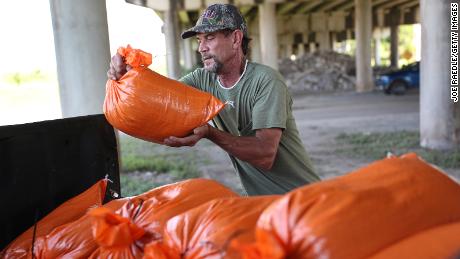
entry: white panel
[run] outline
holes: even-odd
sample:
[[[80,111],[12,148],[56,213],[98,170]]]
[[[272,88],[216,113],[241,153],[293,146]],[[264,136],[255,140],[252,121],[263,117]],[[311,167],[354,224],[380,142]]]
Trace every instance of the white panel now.
[[[326,13],[322,12],[318,12],[316,13],[312,13],[311,16],[311,30],[316,32],[323,31],[327,31],[328,27],[327,22],[328,21]]]
[[[293,15],[289,21],[287,22],[289,23],[284,23],[284,26],[287,26],[290,30],[291,32],[296,33],[302,33],[308,31],[308,16],[306,15]]]
[[[415,21],[416,23],[420,23],[421,22],[420,15],[420,8],[418,7],[416,7],[415,14]]]
[[[147,0],[146,5],[147,7],[151,8],[156,11],[165,11],[169,9],[169,1],[165,1],[151,0]]]
[[[184,6],[186,10],[199,10],[201,7],[201,0],[185,0],[184,2]]]
[[[332,12],[329,18],[328,25],[328,29],[331,31],[339,32],[345,30],[345,21],[346,17],[345,12],[342,11]]]
[[[290,26],[286,26],[289,21],[290,17],[284,16],[277,16],[277,18],[276,22],[278,34],[282,34],[286,33],[291,32],[291,30]]]
[[[255,3],[255,1],[253,0],[236,0],[235,3],[237,6],[246,5],[254,5]]]
[[[289,33],[285,34],[282,35],[278,34],[279,36],[278,35],[279,40],[279,44],[284,45],[293,44],[293,34]]]
[[[206,6],[208,6],[214,4],[227,4],[230,2],[227,0],[206,0]]]

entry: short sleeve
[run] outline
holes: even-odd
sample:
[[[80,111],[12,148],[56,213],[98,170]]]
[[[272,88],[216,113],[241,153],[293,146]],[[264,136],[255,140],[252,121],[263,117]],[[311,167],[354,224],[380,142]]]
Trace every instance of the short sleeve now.
[[[200,89],[199,85],[198,74],[199,73],[198,69],[197,69],[192,72],[189,73],[178,80],[180,82],[193,87],[196,88]]]
[[[265,84],[261,87],[256,96],[254,106],[252,112],[252,117],[253,123],[252,130],[267,128],[280,128],[285,129],[288,116],[288,104],[289,106],[288,98],[289,98],[286,85],[279,79],[275,79],[273,80],[267,80]]]

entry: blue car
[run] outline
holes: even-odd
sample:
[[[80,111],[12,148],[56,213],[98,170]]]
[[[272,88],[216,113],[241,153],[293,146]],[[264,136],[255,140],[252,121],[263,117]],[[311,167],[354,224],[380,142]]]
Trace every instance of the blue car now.
[[[378,89],[383,90],[387,94],[404,94],[408,89],[413,88],[419,88],[420,70],[420,62],[416,62],[405,66],[399,70],[385,73],[376,76],[375,84]]]

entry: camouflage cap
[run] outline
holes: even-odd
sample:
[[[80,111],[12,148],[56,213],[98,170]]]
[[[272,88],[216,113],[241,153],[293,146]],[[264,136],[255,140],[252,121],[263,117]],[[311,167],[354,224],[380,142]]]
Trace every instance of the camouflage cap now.
[[[231,29],[233,30],[238,29],[242,31],[244,36],[248,38],[247,27],[244,18],[236,7],[232,5],[228,4],[213,4],[206,8],[198,20],[195,26],[183,32],[181,36],[184,39],[191,37],[199,33],[203,33],[214,32],[220,30],[227,29]]]

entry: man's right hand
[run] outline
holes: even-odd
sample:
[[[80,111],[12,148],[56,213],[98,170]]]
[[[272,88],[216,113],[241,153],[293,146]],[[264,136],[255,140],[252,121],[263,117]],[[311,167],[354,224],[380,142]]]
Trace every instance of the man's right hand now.
[[[116,53],[112,58],[110,63],[110,67],[107,73],[107,77],[110,79],[115,80],[119,80],[125,73],[131,69],[131,66],[127,65],[124,61],[122,56],[120,54]]]

